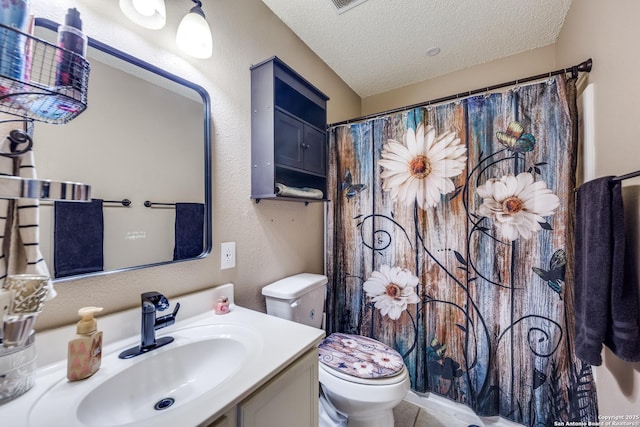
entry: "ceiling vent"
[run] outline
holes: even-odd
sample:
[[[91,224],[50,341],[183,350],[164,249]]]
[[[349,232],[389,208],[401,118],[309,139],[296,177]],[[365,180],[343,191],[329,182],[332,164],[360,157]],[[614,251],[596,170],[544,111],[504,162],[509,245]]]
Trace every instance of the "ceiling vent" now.
[[[368,0],[331,0],[336,8],[337,8],[338,13],[341,14],[367,1]]]

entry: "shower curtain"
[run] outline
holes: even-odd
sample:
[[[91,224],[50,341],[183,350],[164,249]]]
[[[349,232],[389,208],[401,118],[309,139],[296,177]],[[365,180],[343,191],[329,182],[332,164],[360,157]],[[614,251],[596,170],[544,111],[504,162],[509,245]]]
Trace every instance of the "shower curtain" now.
[[[479,416],[501,416],[528,426],[551,426],[562,421],[597,421],[596,393],[591,368],[574,357],[572,299],[573,214],[577,137],[575,80],[559,76],[540,83],[514,88],[506,92],[468,98],[443,105],[416,108],[364,121],[330,128],[329,202],[327,219],[328,332],[343,332],[370,336],[397,349],[404,358],[415,392],[432,392],[471,407]]]

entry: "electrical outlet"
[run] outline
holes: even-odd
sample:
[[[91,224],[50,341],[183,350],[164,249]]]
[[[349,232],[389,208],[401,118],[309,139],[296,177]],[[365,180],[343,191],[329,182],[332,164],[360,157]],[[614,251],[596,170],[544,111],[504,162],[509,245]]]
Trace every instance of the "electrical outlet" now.
[[[236,259],[236,242],[222,242],[221,245],[221,269],[226,269],[235,268],[236,263],[235,259]]]

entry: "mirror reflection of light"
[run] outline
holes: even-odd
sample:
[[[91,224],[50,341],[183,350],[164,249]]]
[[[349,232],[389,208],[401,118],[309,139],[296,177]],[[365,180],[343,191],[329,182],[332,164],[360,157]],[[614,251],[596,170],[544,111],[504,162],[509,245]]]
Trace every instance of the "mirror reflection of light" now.
[[[179,48],[188,54],[196,58],[205,59],[211,57],[212,53],[212,38],[211,31],[201,8],[201,2],[193,0],[196,4],[182,20],[178,28],[176,36],[176,42]]]
[[[139,25],[151,29],[160,29],[164,27],[166,23],[166,9],[164,0],[120,0],[119,3],[120,8],[127,18]]]
[[[143,0],[132,0],[133,6],[137,12],[147,17],[153,16],[154,12],[155,14],[157,5],[153,1]]]

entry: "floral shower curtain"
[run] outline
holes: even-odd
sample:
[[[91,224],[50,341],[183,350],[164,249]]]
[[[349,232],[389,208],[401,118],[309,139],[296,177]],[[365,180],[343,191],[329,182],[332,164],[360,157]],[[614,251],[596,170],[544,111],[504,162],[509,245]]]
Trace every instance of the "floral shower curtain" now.
[[[597,403],[591,368],[574,357],[572,302],[573,211],[577,138],[575,81],[560,77],[500,93],[469,98],[444,105],[419,108],[330,129],[330,199],[327,228],[329,292],[328,331],[359,334],[375,338],[397,349],[402,354],[416,392],[433,392],[471,407],[480,416],[498,415],[529,426],[550,426],[559,421],[597,421]]]

